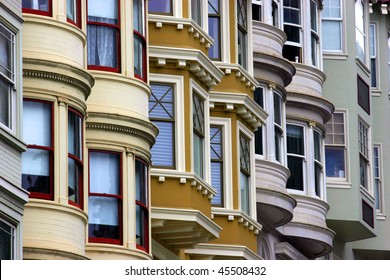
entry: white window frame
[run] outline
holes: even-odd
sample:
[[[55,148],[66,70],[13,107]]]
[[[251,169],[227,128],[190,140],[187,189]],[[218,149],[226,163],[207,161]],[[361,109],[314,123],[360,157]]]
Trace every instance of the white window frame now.
[[[174,138],[175,144],[174,148],[175,152],[175,162],[176,164],[175,169],[158,169],[154,167],[151,169],[156,170],[163,171],[166,173],[177,171],[181,172],[185,172],[185,144],[184,111],[184,77],[182,76],[171,75],[150,73],[149,78],[150,82],[172,84],[174,88],[174,104],[175,126],[174,124],[175,134]]]
[[[231,119],[228,118],[212,117],[210,119],[210,126],[217,125],[222,127],[222,134],[223,156],[223,183],[222,187],[224,191],[223,192],[223,208],[228,209],[233,209],[233,194],[232,171],[231,173],[232,167],[232,144]]]
[[[253,5],[260,6],[260,12],[261,12],[260,16],[260,20],[258,21],[263,22],[264,22],[264,11],[263,0],[252,0],[251,3],[253,8]],[[252,16],[252,20],[254,20],[253,18]],[[253,9],[251,10],[253,11]],[[251,13],[253,14],[253,12]]]
[[[311,11],[311,5],[313,4],[316,12],[315,17],[316,30],[312,28],[313,26],[311,25],[312,19],[312,15],[310,11],[310,21],[309,23],[311,35],[310,38],[310,51],[311,55],[310,58],[311,64],[315,67],[320,68],[321,66],[321,62],[320,41],[320,27],[319,18],[320,12],[319,7],[316,1],[315,0],[311,0],[309,4],[309,9],[307,10]],[[312,45],[313,43],[313,36],[315,39],[314,43],[315,43],[314,49]],[[313,51],[315,52],[313,55]],[[314,56],[314,60],[313,62],[313,58]]]
[[[250,205],[249,206],[249,214],[252,218],[256,219],[256,189],[255,172],[254,141],[254,133],[250,130],[243,124],[238,120],[236,121],[237,129],[236,139],[237,147],[237,154],[238,158],[237,165],[237,178],[239,178],[240,172],[240,165],[239,161],[240,155],[240,136],[242,135],[246,137],[249,141],[250,153],[251,157],[250,160],[250,164],[251,174],[249,180],[249,196],[250,194],[249,201]],[[237,191],[239,208],[241,211],[241,199],[240,186]]]
[[[11,230],[11,237],[10,235],[11,241],[11,256],[10,260],[14,260],[17,259],[17,244],[16,239],[18,238],[17,233],[17,227],[13,224],[8,221],[2,217],[0,215],[0,221],[9,226],[10,226]]]
[[[17,81],[18,77],[16,75],[17,69],[16,65],[17,57],[17,42],[18,44],[17,34],[16,30],[10,28],[2,18],[0,18],[0,25],[7,31],[11,34],[12,44],[12,67],[13,73],[11,73],[11,78],[6,77],[5,75],[0,72],[0,76],[4,79],[9,86],[9,98],[8,111],[9,109],[8,115],[9,121],[8,125],[0,122],[0,127],[12,134],[16,134],[16,125],[17,119],[16,121],[17,116],[16,109],[17,111],[16,101]]]
[[[373,196],[373,190],[371,172],[371,156],[372,151],[370,150],[371,146],[371,128],[363,119],[359,117],[358,120],[358,138],[359,160],[359,179],[360,189],[366,192],[372,196]],[[364,186],[360,184],[360,157],[363,157],[364,160],[366,160],[366,174],[367,186]],[[363,134],[363,140],[361,137],[361,132],[360,127],[363,126],[366,130],[367,134],[364,136]]]
[[[330,177],[326,176],[326,159],[325,162],[325,172],[324,172],[326,179],[327,187],[344,188],[348,188],[351,186],[349,185],[350,175],[349,177],[350,172],[349,155],[348,157],[349,151],[349,147],[348,140],[349,142],[348,133],[349,129],[348,128],[348,111],[344,109],[337,109],[333,112],[335,113],[339,113],[343,115],[344,123],[343,125],[344,129],[344,145],[338,144],[326,144],[326,140],[324,146],[325,148],[324,157],[326,157],[326,147],[344,147],[344,177]]]
[[[378,190],[374,189],[374,195],[376,203],[378,203],[378,207],[376,204],[377,219],[385,219],[385,207],[384,192],[383,171],[383,163],[382,144],[378,143],[373,144],[373,165],[374,173],[373,171],[374,183],[378,180],[379,186]],[[376,168],[378,169],[377,174],[378,172],[378,177],[376,174]],[[375,149],[377,152],[377,157],[375,154]],[[377,166],[376,164],[376,159],[378,164]]]
[[[370,31],[369,33],[370,41],[369,39],[370,51],[370,64],[371,78],[372,76],[373,70],[371,67],[372,63],[371,62],[373,59],[375,62],[375,70],[374,68],[376,80],[375,81],[376,85],[374,87],[372,84],[372,79],[370,82],[370,86],[372,90],[378,90],[380,82],[378,81],[380,80],[379,69],[380,60],[379,60],[377,55],[378,51],[377,46],[378,48],[377,35],[377,23],[375,22],[371,22],[369,27]],[[372,53],[371,49],[372,50],[374,51]]]
[[[298,24],[287,22],[286,23],[283,15],[282,24],[282,30],[284,30],[284,26],[286,25],[298,28],[299,30],[299,42],[288,41],[288,38],[285,44],[286,45],[294,47],[300,48],[301,58],[294,62],[303,62],[304,60],[303,55],[304,57],[303,51],[304,53],[303,47],[304,43],[303,30],[305,18],[304,19],[302,11],[303,9],[303,5],[302,0],[298,0],[299,2],[299,7],[298,9],[293,7],[292,8],[283,6],[282,16],[283,14],[284,16],[284,9],[290,9],[297,10],[299,11],[299,15],[300,23]]]
[[[355,14],[355,38],[356,44],[355,42],[356,57],[357,61],[360,61],[363,65],[367,65],[368,47],[367,38],[368,30],[367,32],[368,11],[367,4],[366,0],[355,0],[355,6],[354,10]],[[358,1],[361,5],[362,3],[363,11],[363,27],[362,25],[363,30],[360,30],[360,28],[357,24],[356,19],[357,19],[356,14],[356,5]],[[359,57],[358,53],[357,52],[357,43],[358,33],[363,36],[363,45],[364,49],[363,50],[363,57]]]
[[[236,44],[236,58],[237,64],[238,64],[249,73],[252,74],[253,72],[253,66],[251,62],[252,60],[253,62],[252,45],[252,38],[251,34],[252,26],[252,15],[251,2],[244,0],[243,0],[246,5],[246,13],[247,11],[246,18],[246,23],[247,25],[245,37],[246,41],[245,51],[246,53],[245,55],[246,59],[245,63],[245,67],[240,64],[239,63],[238,56],[239,52],[238,43],[238,33],[239,31],[238,24],[239,26],[238,19],[235,25],[235,30],[237,35],[235,39]],[[238,11],[238,1],[240,0],[235,0],[235,12],[237,15]],[[221,2],[225,2],[227,1],[223,1]]]
[[[210,168],[210,137],[209,133],[210,123],[209,110],[210,112],[209,105],[209,100],[208,93],[197,83],[191,77],[190,82],[190,96],[191,104],[190,108],[191,140],[191,145],[190,145],[192,153],[191,158],[191,170],[195,175],[194,166],[194,152],[193,148],[194,143],[193,130],[194,125],[193,122],[193,99],[194,91],[201,98],[203,99],[204,107],[204,126],[203,153],[203,178],[197,175],[201,179],[205,180],[206,182],[211,183]]]
[[[314,127],[313,127],[308,131],[313,135],[309,135],[310,140],[311,138],[311,143],[309,143],[308,147],[314,147],[310,150],[312,150],[312,154],[309,155],[313,157],[313,173],[312,171],[313,176],[312,178],[314,190],[312,191],[312,195],[324,200],[326,199],[325,182],[325,176],[326,178],[325,171],[326,173],[325,166],[325,154],[324,135],[321,130],[318,129]],[[320,176],[319,180],[320,186],[319,194],[316,193],[315,184],[316,184],[315,179],[315,169],[316,165],[319,165],[321,169]],[[320,148],[320,158],[319,160],[315,158],[315,138],[314,136],[316,132],[317,134],[318,132],[320,144],[319,142]]]
[[[195,0],[190,0],[188,6],[190,18],[191,19],[199,25],[202,29],[207,30],[208,30],[208,20],[207,22],[208,16],[207,18],[208,12],[208,4],[207,0],[197,0],[199,3],[200,4],[198,12],[200,13],[200,23],[197,22],[193,19],[192,2],[195,1]]]
[[[345,41],[346,43],[345,36],[345,29],[344,31],[345,26],[343,18],[344,19],[345,18],[344,13],[344,0],[338,0],[340,4],[340,17],[326,17],[322,16],[322,22],[326,21],[333,22],[339,22],[340,26],[340,35],[339,33],[340,39],[340,49],[333,49],[335,50],[329,49],[323,49],[323,53],[324,53],[328,56],[338,55],[346,53],[345,52]],[[323,36],[321,36],[323,41],[324,40]],[[323,29],[323,23],[322,25],[322,31]]]

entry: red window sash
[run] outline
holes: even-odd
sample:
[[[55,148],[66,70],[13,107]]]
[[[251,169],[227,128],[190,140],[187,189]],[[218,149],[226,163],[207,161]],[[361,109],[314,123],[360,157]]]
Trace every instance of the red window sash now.
[[[146,38],[139,32],[135,30],[134,31],[134,38],[136,37],[142,40],[142,56],[141,60],[142,66],[142,76],[141,76],[138,74],[134,73],[135,77],[145,82],[147,82],[147,70],[146,47]]]
[[[48,16],[51,17],[52,15],[52,0],[48,0],[48,11],[36,10],[37,9],[26,8],[22,8],[22,12],[25,13],[35,14],[44,16]]]
[[[76,6],[76,13],[75,18],[76,16],[76,22],[75,22],[72,20],[68,18],[67,17],[67,22],[68,22],[80,28],[81,28],[81,2],[80,0],[76,0],[75,2]]]

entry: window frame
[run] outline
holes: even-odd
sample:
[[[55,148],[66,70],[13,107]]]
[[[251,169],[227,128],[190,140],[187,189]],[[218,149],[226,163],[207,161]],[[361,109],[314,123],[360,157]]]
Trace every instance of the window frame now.
[[[205,179],[205,151],[207,147],[205,143],[206,134],[206,130],[205,103],[206,101],[196,89],[192,89],[192,117],[193,115],[192,122],[192,127],[193,149],[193,169],[195,174],[204,179]],[[199,137],[200,144],[202,145],[201,150],[199,156],[201,156],[200,169],[199,171],[201,174],[198,173],[196,169],[195,156],[195,136]],[[195,116],[198,116],[195,106],[195,98],[199,98],[199,104],[203,119],[202,118],[203,123],[200,123],[202,129],[198,129],[195,124]],[[203,127],[203,132],[202,130]]]
[[[147,49],[146,36],[147,36],[146,31],[146,25],[147,21],[146,16],[146,1],[144,0],[133,0],[133,15],[135,14],[135,9],[134,5],[135,1],[140,1],[142,6],[141,9],[141,15],[138,19],[142,19],[142,32],[141,32],[135,28],[135,25],[133,25],[133,31],[134,49],[133,47],[134,53],[134,76],[139,79],[145,82],[147,82],[147,57],[146,59],[147,54],[146,47]],[[136,71],[135,59],[136,55],[136,43],[138,38],[141,41],[142,49],[140,61],[142,69],[141,70],[141,75],[139,75]],[[133,23],[135,17],[134,15],[133,17]]]
[[[79,167],[81,169],[78,169],[79,174],[78,181],[78,192],[80,204],[69,199],[69,185],[68,188],[68,203],[81,209],[85,208],[84,207],[84,152],[84,120],[83,116],[80,112],[75,109],[71,107],[68,107],[68,119],[69,117],[69,113],[72,113],[79,117],[81,121],[81,136],[80,134],[81,140],[80,138],[81,143],[80,152],[81,158],[78,158],[76,155],[69,153],[69,146],[68,149],[68,161],[70,159],[75,161],[75,165]],[[68,170],[68,185],[69,183],[69,168]],[[69,125],[68,127],[68,136],[69,134]]]
[[[310,4],[310,21],[311,41],[311,61],[313,66],[315,67],[319,67],[320,65],[320,52],[319,48],[320,44],[319,43],[320,39],[319,32],[320,28],[319,21],[318,13],[319,15],[319,8],[317,3],[313,0],[311,0],[309,6]],[[315,26],[315,30],[313,27],[312,7],[313,8],[315,9],[315,20],[314,22]]]
[[[248,12],[247,1],[245,0],[238,0],[236,1],[237,13],[237,63],[247,70],[249,66],[248,64],[249,53],[248,49],[249,45],[248,40],[249,25],[248,18]],[[243,24],[240,24],[240,15],[242,15],[243,19]],[[244,8],[244,13],[241,12],[241,8]],[[240,39],[242,43],[240,45]],[[241,58],[240,60],[240,56],[241,54]]]
[[[48,200],[54,200],[54,159],[55,149],[54,145],[55,141],[54,136],[55,138],[54,128],[55,130],[54,123],[54,104],[52,101],[40,100],[41,99],[24,98],[22,103],[26,102],[34,102],[46,104],[50,105],[50,134],[51,140],[50,147],[27,143],[28,150],[30,149],[47,151],[49,154],[49,193],[45,193],[29,191],[29,197],[34,198]]]
[[[7,253],[10,254],[9,258],[5,259],[3,259],[1,255],[0,254],[1,260],[15,260],[16,259],[17,249],[17,243],[16,241],[18,237],[17,236],[17,226],[16,226],[5,219],[1,216],[0,217],[0,231],[4,231],[1,224],[2,223],[7,226],[10,227],[10,232],[6,232],[6,234],[8,234],[10,246],[10,252]],[[2,247],[2,251],[4,248],[5,247]]]
[[[224,157],[225,153],[224,144],[225,146],[224,139],[224,127],[223,125],[211,123],[210,126],[210,163],[211,185],[213,188],[213,170],[212,166],[214,162],[220,165],[219,183],[220,187],[220,192],[221,192],[219,196],[214,196],[211,200],[211,205],[214,207],[224,207],[225,203],[224,204],[225,188],[224,189],[225,181],[224,179],[225,175],[224,169],[225,163],[225,159]],[[214,158],[211,150],[214,150],[214,153],[217,154],[217,151],[213,148],[213,144],[220,145],[220,158]],[[218,132],[220,135],[220,143],[213,142],[214,137]],[[219,130],[215,133],[212,133],[213,128]],[[220,196],[220,202],[215,200]]]
[[[383,163],[382,144],[376,143],[373,146],[373,166],[374,188],[375,206],[377,214],[377,218],[381,216],[383,217],[385,214],[385,208],[384,206],[385,202],[384,198],[383,169]]]
[[[375,22],[371,22],[369,27],[370,31],[369,33],[370,41],[370,61],[371,81],[370,83],[371,89],[377,90],[379,87],[379,80],[380,76],[378,75],[379,73],[379,62],[377,55],[378,52],[377,47],[378,47],[377,40],[377,23]],[[373,66],[374,63],[374,68]]]
[[[239,134],[239,152],[240,150],[239,157],[240,181],[239,186],[240,184],[240,209],[249,215],[250,215],[252,206],[251,197],[251,193],[252,185],[250,180],[252,175],[251,172],[251,157],[250,140],[241,131]],[[243,188],[247,188],[247,193],[248,197],[243,198],[242,193],[243,195]],[[248,209],[243,209],[243,199],[247,200],[247,205]],[[241,180],[242,176],[244,177],[247,184],[246,186],[243,186]],[[249,160],[243,164],[248,166],[248,170],[244,165],[244,168],[242,163],[243,159],[244,161]],[[243,147],[242,143],[244,140],[245,147]],[[250,158],[245,158],[248,156]]]
[[[312,130],[313,134],[313,138],[314,171],[313,170],[314,178],[314,190],[317,197],[322,198],[324,197],[324,192],[325,194],[324,188],[325,184],[324,183],[325,174],[324,167],[324,145],[323,136],[322,132],[318,129],[313,128]],[[317,156],[320,158],[317,158],[316,144],[316,134],[318,137],[318,151],[319,155]],[[317,175],[317,170],[321,173]]]
[[[357,75],[357,93],[358,103],[361,108],[369,115],[370,115],[371,100],[370,87],[364,80],[360,75]]]
[[[349,180],[348,149],[348,142],[347,135],[348,137],[347,131],[348,133],[347,126],[347,112],[343,110],[335,110],[330,119],[325,125],[326,129],[325,148],[325,153],[324,155],[326,164],[325,166],[326,168],[325,173],[326,179],[328,183],[335,182],[346,182]],[[327,148],[334,149],[343,150],[343,160],[344,170],[338,170],[340,175],[340,171],[344,171],[344,176],[338,176],[332,177],[327,175],[327,169],[329,166],[329,162],[326,158]],[[343,129],[342,134],[339,133],[335,134],[336,133],[329,134],[329,126],[332,125],[332,132],[336,131],[335,130],[335,124],[342,125]],[[334,123],[334,114],[340,114],[343,119],[343,123]],[[342,135],[344,144],[336,143],[335,145],[335,135]],[[328,143],[330,138],[328,137],[332,137],[332,142]]]
[[[23,1],[22,4],[22,12],[25,13],[35,14],[38,15],[51,17],[52,15],[52,0],[47,0],[48,4],[48,11],[44,11],[30,8],[23,8]]]
[[[284,115],[285,107],[284,109],[283,99],[281,95],[276,91],[272,90],[273,97],[274,121],[273,125],[274,127],[275,148],[274,146],[275,152],[275,160],[281,164],[283,164],[283,147],[284,125],[284,119],[285,121]],[[275,116],[276,116],[276,110],[277,106],[275,100],[278,99],[280,118],[280,123],[278,123]],[[277,130],[281,134],[277,135]],[[279,155],[278,153],[279,150]]]
[[[299,24],[291,22],[286,22],[286,20],[283,16],[283,30],[286,33],[287,37],[286,41],[283,47],[283,57],[292,61],[300,63],[303,61],[303,24],[304,24],[302,16],[302,2],[301,0],[297,0],[299,5],[299,7],[294,7],[285,5],[284,1],[283,4],[283,15],[285,14],[286,9],[289,10],[294,10],[299,12]],[[288,35],[289,34],[286,30],[286,26],[292,27],[293,28],[297,28],[299,37],[299,42],[296,42],[289,40]],[[295,56],[294,59],[291,59],[286,56],[287,48],[295,48],[298,52],[298,56]],[[285,1],[287,0],[282,0]]]
[[[263,8],[263,0],[253,0],[251,1],[252,7],[252,20],[254,21],[263,22],[263,17],[264,13]],[[254,14],[255,8],[255,6],[257,10],[258,8],[259,14],[258,12],[259,16],[255,18],[255,12]],[[257,16],[257,13],[256,14]]]
[[[364,121],[359,117],[358,120],[358,136],[359,158],[359,177],[360,187],[367,191],[368,193],[372,193],[371,183],[370,168],[371,155],[370,146],[371,141],[370,136],[370,126]]]
[[[16,54],[17,34],[2,21],[0,19],[0,26],[5,29],[10,37],[10,44],[11,48],[10,59],[10,70],[4,67],[6,72],[9,72],[9,77],[0,71],[0,81],[4,81],[4,83],[8,88],[8,99],[7,96],[3,99],[7,100],[6,104],[8,111],[6,112],[8,116],[7,117],[7,123],[0,122],[0,128],[2,128],[9,132],[14,133],[15,132],[16,118],[16,92],[17,80],[16,73],[17,67],[16,63],[17,59]],[[5,40],[9,39],[5,36],[4,36]],[[0,92],[0,95],[4,94]]]
[[[257,156],[264,157],[265,155],[265,140],[264,142],[266,127],[265,129],[266,124],[262,124],[254,133],[255,137],[255,153]],[[255,89],[253,98],[257,105],[261,107],[263,109],[265,109],[266,96],[265,95],[266,90],[264,87],[260,86]]]
[[[222,11],[221,13],[222,5],[221,0],[217,0],[219,5],[219,9],[217,12],[219,13],[212,14],[208,12],[208,24],[209,34],[211,37],[210,31],[210,26],[211,26],[210,22],[210,18],[215,19],[217,19],[218,29],[218,40],[215,39],[215,37],[212,37],[214,40],[214,44],[210,47],[208,51],[208,55],[211,60],[220,61],[222,60],[222,44],[221,46],[222,40],[222,28],[221,24],[222,20]],[[213,56],[210,55],[210,52],[217,47],[218,47],[217,52],[218,52],[218,56],[217,57]],[[208,7],[210,6],[209,0],[207,3]],[[216,42],[218,42],[218,45],[216,45]]]
[[[306,160],[307,160],[308,153],[306,149],[306,144],[308,140],[306,136],[307,132],[307,127],[304,125],[299,123],[289,122],[286,125],[286,135],[287,151],[286,149],[287,155],[287,166],[291,172],[291,174],[287,182],[286,187],[287,190],[292,193],[299,193],[297,194],[305,193],[307,189],[307,184],[306,180],[307,176],[307,164]],[[289,126],[293,126],[298,127],[302,129],[302,153],[304,154],[300,154],[295,152],[289,152],[288,149],[288,128]],[[302,173],[302,184],[301,188],[298,189],[289,187],[289,181],[293,178],[293,174],[292,170],[288,167],[288,164],[289,158],[301,159]]]
[[[137,178],[138,174],[137,173],[137,163],[140,163],[144,169],[145,173],[145,179],[143,187],[144,187],[144,201],[138,200],[136,194],[135,201],[135,208],[140,207],[140,209],[143,214],[139,219],[143,218],[143,222],[142,220],[144,230],[143,237],[143,241],[144,245],[138,244],[136,236],[136,248],[144,251],[148,253],[150,249],[149,226],[149,211],[150,213],[149,204],[150,206],[149,189],[150,182],[149,175],[149,164],[143,159],[139,157],[135,157],[135,177]],[[138,218],[136,215],[135,221],[136,219],[136,229],[137,225]],[[136,182],[135,187],[137,192],[138,185]],[[135,214],[137,215],[137,210]],[[142,190],[139,191],[142,192]]]
[[[116,50],[117,54],[116,55],[116,59],[117,67],[104,66],[91,64],[88,64],[88,38],[87,41],[87,69],[90,70],[106,71],[111,72],[120,73],[121,71],[121,16],[120,18],[121,13],[121,9],[120,0],[115,0],[117,4],[117,24],[106,23],[94,21],[91,21],[87,18],[89,17],[88,12],[88,2],[87,0],[86,7],[86,15],[87,19],[86,22],[87,34],[88,32],[88,27],[89,25],[94,26],[107,27],[112,29],[115,30],[116,38]]]
[[[118,239],[103,237],[90,237],[88,233],[88,241],[88,242],[93,243],[102,243],[118,245],[123,245],[123,199],[124,201],[123,192],[123,155],[121,152],[102,149],[88,149],[88,169],[89,167],[88,176],[88,201],[91,196],[98,197],[105,197],[114,198],[118,200],[118,227],[119,237]],[[101,153],[105,153],[118,155],[119,171],[118,169],[119,183],[119,194],[117,195],[102,193],[94,193],[90,191],[91,187],[91,181],[90,183],[91,174],[90,170],[91,166],[90,162],[91,162],[90,156],[92,152]],[[89,233],[89,220],[88,222],[88,231]]]
[[[66,0],[69,1],[73,1],[74,3],[75,13],[74,17],[75,16],[76,21],[73,20],[68,17],[68,12],[67,15],[67,22],[72,24],[80,28],[81,28],[82,23],[81,10],[81,0]],[[88,3],[88,0],[87,1]],[[68,9],[68,6],[67,7]]]
[[[356,44],[355,42],[356,55],[356,59],[360,61],[365,65],[366,65],[367,50],[367,33],[366,29],[365,24],[367,20],[367,13],[366,0],[355,0],[355,6],[354,10],[355,14],[355,38]],[[363,26],[358,27],[357,20],[358,20],[357,15],[357,3],[358,1],[360,5],[361,4],[363,16],[362,21]],[[358,34],[362,36],[363,38],[363,44],[362,57],[359,56],[357,45],[358,43]]]
[[[162,15],[173,16],[173,10],[174,0],[166,0],[169,1],[169,5],[170,11],[168,12],[150,12],[149,5],[148,8],[148,13],[151,14]],[[153,1],[154,0],[149,0],[149,2]],[[158,1],[162,1],[160,0],[155,0]]]

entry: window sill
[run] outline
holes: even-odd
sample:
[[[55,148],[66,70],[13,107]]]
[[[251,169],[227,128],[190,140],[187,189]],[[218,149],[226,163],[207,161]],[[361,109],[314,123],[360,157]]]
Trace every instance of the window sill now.
[[[356,58],[356,63],[361,70],[368,76],[370,76],[371,71],[370,70],[365,63],[358,58]]]
[[[323,59],[336,60],[347,60],[349,55],[343,52],[323,52]]]
[[[365,197],[371,202],[374,204],[375,203],[375,199],[373,195],[365,188],[361,186],[360,187],[360,193]]]
[[[351,189],[352,185],[344,179],[342,179],[339,181],[329,181],[329,179],[327,179],[326,186],[327,188],[342,189]]]
[[[378,220],[382,220],[382,221],[386,220],[386,215],[383,213],[378,213],[377,211],[376,218]]]
[[[376,97],[380,97],[381,95],[381,90],[377,89],[372,89],[371,92],[372,92],[372,96]]]

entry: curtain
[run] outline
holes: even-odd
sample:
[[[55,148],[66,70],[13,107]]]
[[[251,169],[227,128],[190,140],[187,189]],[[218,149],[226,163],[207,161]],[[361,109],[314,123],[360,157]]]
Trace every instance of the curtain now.
[[[109,153],[101,152],[90,152],[90,193],[96,193],[118,195],[120,194],[120,161],[119,163],[120,158],[118,154]]]
[[[88,214],[89,224],[102,225],[115,226],[119,226],[118,199],[109,197],[96,197],[90,196],[88,206]]]
[[[148,204],[148,199],[147,192],[148,184],[147,186],[148,181],[148,177],[147,166],[142,162],[138,160],[136,160],[136,164],[135,168],[136,174],[136,200],[146,205]]]
[[[70,111],[68,113],[68,153],[69,153],[77,157],[81,160],[82,160],[82,122],[81,118],[75,113]]]
[[[13,57],[12,34],[0,24],[0,73],[4,74],[7,77],[12,79],[12,59]]]
[[[67,18],[73,21],[74,22],[76,22],[76,13],[75,6],[76,8],[75,1],[77,0],[67,0]]]
[[[244,174],[241,171],[240,174],[240,184],[241,202],[241,209],[248,214],[249,214],[249,177]]]

